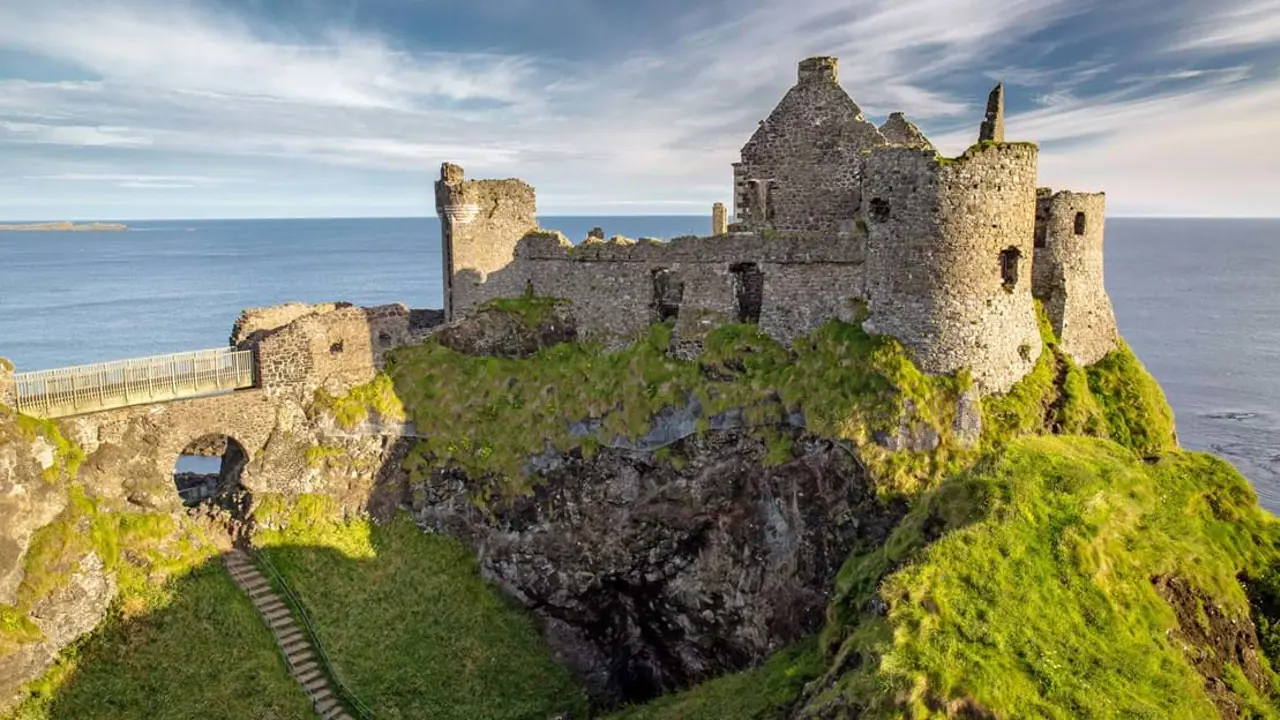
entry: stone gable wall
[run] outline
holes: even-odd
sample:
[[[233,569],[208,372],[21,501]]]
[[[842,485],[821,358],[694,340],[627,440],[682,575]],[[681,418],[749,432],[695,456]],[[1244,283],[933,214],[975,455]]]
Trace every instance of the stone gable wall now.
[[[887,144],[877,127],[865,119],[860,108],[839,85],[835,58],[812,58],[800,63],[798,84],[791,88],[741,151],[741,162],[734,164],[735,218],[752,230],[772,229],[782,233],[811,233],[830,236],[854,231],[860,211],[859,191],[864,150]]]
[[[863,194],[863,209],[868,225],[866,288],[870,317],[864,327],[870,332],[895,336],[914,352],[918,366],[934,375],[969,368],[982,392],[1004,392],[1033,367],[1041,349],[1031,292],[1037,148],[1029,143],[977,146],[957,160],[941,162],[934,152],[903,148],[885,148],[874,151],[868,159]],[[1016,282],[1007,288],[1002,268],[1002,252],[1016,252]]]
[[[531,186],[518,179],[465,181],[462,167],[446,163],[442,166],[441,177],[435,188],[437,212],[441,222],[444,277],[445,315],[450,320],[465,314],[479,304],[475,287],[487,281],[488,275],[505,267],[511,262],[516,243],[527,233],[537,229],[535,192]]]
[[[1041,192],[1037,199],[1037,215],[1034,281],[1033,293],[1043,304],[1063,349],[1080,365],[1095,363],[1117,346],[1118,331],[1112,306],[1105,288],[1103,276],[1103,244],[1105,228],[1105,197],[1104,193]]]

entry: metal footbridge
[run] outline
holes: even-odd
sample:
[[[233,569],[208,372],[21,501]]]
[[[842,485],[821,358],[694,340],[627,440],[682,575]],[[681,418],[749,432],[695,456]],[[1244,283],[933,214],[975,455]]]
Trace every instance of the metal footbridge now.
[[[256,383],[256,364],[253,350],[238,350],[228,347],[46,370],[18,373],[13,376],[17,410],[26,415],[53,418],[111,409],[196,397],[254,387]]]

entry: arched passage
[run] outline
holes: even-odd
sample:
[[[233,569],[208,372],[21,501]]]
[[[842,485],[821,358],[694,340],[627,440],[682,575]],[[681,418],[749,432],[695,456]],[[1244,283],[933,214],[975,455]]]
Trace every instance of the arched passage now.
[[[185,506],[192,507],[205,503],[209,503],[234,509],[240,504],[236,502],[241,487],[240,478],[249,457],[242,443],[230,436],[216,433],[202,436],[188,443],[178,456],[174,470],[174,484]]]

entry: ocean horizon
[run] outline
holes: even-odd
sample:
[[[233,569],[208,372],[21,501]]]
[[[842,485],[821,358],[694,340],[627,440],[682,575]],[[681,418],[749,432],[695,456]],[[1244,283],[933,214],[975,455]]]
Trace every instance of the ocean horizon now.
[[[224,346],[242,309],[283,303],[347,301],[363,306],[400,302],[415,308],[442,307],[440,229],[436,217],[400,218],[97,220],[131,225],[125,232],[0,233],[0,353],[25,371]],[[1211,451],[1233,462],[1256,488],[1265,507],[1280,511],[1280,381],[1272,371],[1280,365],[1280,294],[1273,291],[1274,278],[1280,275],[1280,219],[1154,218],[1120,217],[1107,219],[1105,279],[1122,335],[1163,387],[1176,414],[1181,442],[1190,449]],[[597,225],[608,235],[667,237],[710,232],[710,215],[543,215],[539,222],[579,243]]]

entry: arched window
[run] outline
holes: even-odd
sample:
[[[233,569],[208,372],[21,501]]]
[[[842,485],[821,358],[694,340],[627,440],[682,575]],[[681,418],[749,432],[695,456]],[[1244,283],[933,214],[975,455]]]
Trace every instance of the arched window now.
[[[1081,235],[1085,234],[1086,222],[1086,216],[1084,212],[1076,212],[1074,220],[1074,235]]]

